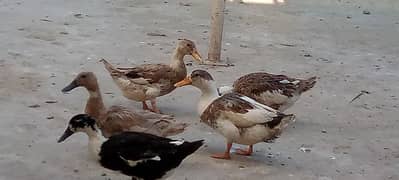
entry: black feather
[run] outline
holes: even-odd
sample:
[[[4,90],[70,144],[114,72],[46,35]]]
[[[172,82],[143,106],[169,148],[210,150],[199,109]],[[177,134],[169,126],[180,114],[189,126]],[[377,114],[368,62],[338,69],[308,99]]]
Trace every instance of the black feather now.
[[[180,145],[173,144],[171,139],[165,138],[143,133],[131,132],[123,132],[123,133],[110,137],[101,147],[100,158],[101,156],[100,162],[103,167],[113,170],[119,171],[124,174],[129,176],[141,178],[147,180],[151,180],[158,179],[165,175],[169,171],[179,166],[183,159],[194,152],[203,144],[203,140],[192,142],[185,142]],[[140,161],[134,166],[130,166],[127,160],[132,161]],[[150,159],[158,156],[161,160],[156,160]]]

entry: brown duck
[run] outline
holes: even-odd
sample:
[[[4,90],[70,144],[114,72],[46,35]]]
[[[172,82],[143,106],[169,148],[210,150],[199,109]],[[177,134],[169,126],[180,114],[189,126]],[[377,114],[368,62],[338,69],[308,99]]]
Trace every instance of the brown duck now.
[[[65,93],[70,91],[77,87],[85,87],[89,93],[89,97],[86,104],[85,113],[96,119],[97,123],[105,137],[109,137],[113,135],[118,134],[124,131],[129,131],[144,132],[160,136],[170,136],[178,134],[184,131],[184,130],[188,125],[184,123],[179,123],[173,122],[174,120],[172,116],[159,114],[151,112],[145,111],[136,112],[119,105],[112,106],[107,109],[103,102],[97,79],[93,72],[80,72],[77,76],[71,83],[61,91]]]
[[[106,69],[108,70],[114,81],[122,92],[124,97],[136,101],[141,101],[144,109],[148,109],[158,113],[160,112],[156,105],[156,98],[167,94],[175,89],[174,84],[185,78],[187,74],[186,66],[183,60],[185,55],[191,55],[198,61],[202,62],[201,57],[198,52],[193,41],[185,39],[180,40],[172,56],[171,62],[169,65],[163,64],[144,64],[139,66],[128,68],[116,68],[103,59],[100,61],[104,63]],[[150,99],[152,108],[150,109],[145,102]]]
[[[307,79],[301,79],[293,78],[283,75],[277,75],[268,73],[260,72],[247,74],[241,77],[234,82],[233,86],[223,86],[218,88],[219,94],[224,94],[228,92],[235,92],[249,97],[263,104],[278,110],[280,111],[284,111],[293,105],[299,98],[301,94],[309,90],[315,85],[316,81],[316,77],[312,77]]]

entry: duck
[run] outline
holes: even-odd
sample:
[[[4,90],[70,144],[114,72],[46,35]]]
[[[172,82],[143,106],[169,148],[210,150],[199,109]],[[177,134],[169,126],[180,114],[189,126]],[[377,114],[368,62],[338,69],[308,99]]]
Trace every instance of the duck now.
[[[142,102],[143,109],[150,110],[154,112],[160,113],[160,111],[156,104],[156,98],[167,94],[171,92],[176,88],[173,85],[186,77],[187,73],[186,67],[183,59],[185,55],[190,55],[201,64],[203,62],[201,56],[198,52],[196,47],[193,41],[186,39],[180,39],[173,53],[170,64],[145,64],[134,67],[124,68],[116,68],[105,59],[99,60],[104,63],[105,68],[110,74],[114,82],[122,92],[123,96],[131,100]],[[150,99],[151,107],[150,109],[146,102],[146,101]]]
[[[175,121],[173,116],[155,113],[148,111],[134,111],[123,106],[119,105],[114,105],[108,108],[105,107],[97,79],[96,75],[92,72],[80,72],[75,78],[75,79],[62,89],[62,93],[67,93],[78,87],[84,87],[89,93],[89,97],[86,104],[84,112],[95,118],[104,136],[109,137],[124,131],[133,131],[144,132],[164,137],[176,135],[183,132],[188,125],[185,123],[179,123]]]
[[[233,143],[248,145],[248,149],[239,149],[235,152],[240,155],[250,156],[253,152],[253,145],[260,142],[272,142],[279,137],[282,132],[287,126],[295,121],[295,116],[292,114],[285,114],[263,104],[257,102],[249,97],[233,92],[219,96],[214,79],[207,71],[201,70],[195,70],[183,80],[175,84],[176,87],[182,87],[187,85],[191,85],[197,88],[201,91],[201,94],[197,109],[201,121],[215,130],[226,138],[226,150],[222,153],[218,153],[211,156],[211,157],[221,159],[231,159],[230,150]]]
[[[103,167],[114,171],[118,171],[123,174],[132,177],[133,180],[136,179],[151,180],[164,179],[171,175],[174,169],[175,169],[181,164],[183,160],[196,151],[203,145],[203,140],[199,140],[191,142],[180,140],[174,140],[145,133],[139,132],[125,132],[105,138],[101,133],[96,124],[97,121],[92,117],[87,114],[78,114],[71,118],[66,129],[57,142],[60,143],[64,142],[67,138],[76,133],[83,132],[88,136],[88,145],[90,155]]]
[[[242,76],[235,81],[234,80],[233,86],[223,86],[218,88],[219,94],[223,94],[231,92],[235,92],[244,95],[253,99],[258,102],[273,108],[280,111],[284,111],[291,107],[299,98],[303,93],[313,88],[316,83],[317,76],[311,77],[307,79],[302,79],[289,77],[285,75],[280,75],[262,72],[257,72],[251,73]]]

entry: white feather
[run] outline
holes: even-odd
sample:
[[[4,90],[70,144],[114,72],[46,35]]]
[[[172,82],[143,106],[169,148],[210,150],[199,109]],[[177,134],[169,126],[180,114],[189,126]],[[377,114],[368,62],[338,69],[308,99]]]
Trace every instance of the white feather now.
[[[270,107],[263,104],[259,103],[253,99],[246,96],[241,96],[240,98],[250,103],[256,107],[260,109],[263,109],[268,111],[269,113],[267,114],[277,113],[277,110],[274,109]]]
[[[222,86],[218,88],[218,91],[220,95],[222,95],[233,92],[233,87],[231,86]]]
[[[151,160],[160,161],[162,159],[158,156],[154,156],[156,157],[151,158]]]
[[[280,82],[278,83],[286,84],[291,83],[291,82],[285,79],[285,80],[278,81]]]
[[[183,144],[185,142],[182,140],[177,140],[175,141],[171,141],[170,144],[179,145]]]

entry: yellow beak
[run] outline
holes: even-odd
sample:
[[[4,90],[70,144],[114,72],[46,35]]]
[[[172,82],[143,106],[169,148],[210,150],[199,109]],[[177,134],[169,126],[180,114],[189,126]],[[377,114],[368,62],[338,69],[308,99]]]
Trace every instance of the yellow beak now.
[[[186,78],[174,84],[175,87],[180,87],[192,84],[192,80],[190,76],[187,76]]]
[[[198,49],[193,49],[192,53],[191,54],[194,59],[200,62],[202,62],[202,58],[198,51],[196,50]]]

